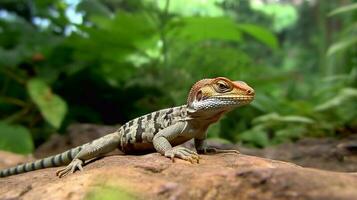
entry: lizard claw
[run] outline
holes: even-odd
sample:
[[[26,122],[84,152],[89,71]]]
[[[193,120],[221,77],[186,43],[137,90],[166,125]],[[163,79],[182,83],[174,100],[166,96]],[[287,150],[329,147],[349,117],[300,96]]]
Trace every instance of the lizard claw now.
[[[71,163],[64,168],[61,169],[56,171],[56,176],[58,176],[60,178],[64,176],[69,174],[70,173],[74,173],[78,168],[81,171],[83,171],[83,166],[82,168],[83,162],[83,161],[79,159],[73,159]]]
[[[200,159],[199,155],[195,152],[189,149],[182,147],[176,147],[170,150],[165,152],[165,156],[169,158],[174,162],[174,158],[176,157],[190,162],[193,164],[195,163],[199,163],[199,159]]]

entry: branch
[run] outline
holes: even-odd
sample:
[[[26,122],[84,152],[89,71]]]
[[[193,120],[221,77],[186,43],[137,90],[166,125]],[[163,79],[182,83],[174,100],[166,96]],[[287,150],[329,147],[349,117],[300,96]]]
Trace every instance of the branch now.
[[[26,80],[21,77],[15,73],[11,71],[6,68],[4,68],[0,71],[3,73],[7,76],[11,78],[17,82],[23,85],[27,84],[26,83]]]

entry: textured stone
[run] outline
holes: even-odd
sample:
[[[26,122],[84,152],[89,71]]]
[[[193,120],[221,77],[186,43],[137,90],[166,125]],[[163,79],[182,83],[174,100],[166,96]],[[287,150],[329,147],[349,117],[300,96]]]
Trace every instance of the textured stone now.
[[[55,171],[59,168],[50,168],[8,177],[0,179],[0,199],[69,199],[73,200],[87,198],[102,199],[104,195],[110,195],[114,199],[230,199],[250,200],[257,199],[263,200],[268,199],[286,200],[303,199],[325,199],[329,200],[336,199],[355,199],[357,195],[357,175],[353,173],[344,173],[305,168],[290,163],[244,155],[228,154],[204,155],[198,165],[177,159],[175,163],[157,153],[138,156],[111,155],[87,164],[84,171],[75,173],[60,179],[55,176]]]

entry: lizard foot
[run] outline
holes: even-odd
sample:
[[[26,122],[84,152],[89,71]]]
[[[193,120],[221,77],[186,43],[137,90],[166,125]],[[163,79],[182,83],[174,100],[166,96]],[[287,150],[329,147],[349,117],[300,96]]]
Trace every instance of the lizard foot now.
[[[174,162],[174,158],[176,157],[190,162],[193,163],[199,163],[199,159],[200,159],[199,155],[195,152],[189,149],[182,147],[174,147],[176,148],[172,148],[172,149],[165,152],[165,156],[169,158]]]
[[[78,170],[83,171],[83,166],[82,168],[83,162],[83,161],[79,159],[73,159],[71,163],[64,168],[61,169],[56,171],[56,176],[58,176],[60,178],[70,173],[73,173],[77,170],[75,169],[80,169]]]
[[[211,147],[207,147],[209,148],[205,148],[201,150],[198,150],[199,153],[202,154],[223,153],[234,153],[239,154],[241,153],[237,150],[231,149],[226,150],[228,149],[219,149]]]

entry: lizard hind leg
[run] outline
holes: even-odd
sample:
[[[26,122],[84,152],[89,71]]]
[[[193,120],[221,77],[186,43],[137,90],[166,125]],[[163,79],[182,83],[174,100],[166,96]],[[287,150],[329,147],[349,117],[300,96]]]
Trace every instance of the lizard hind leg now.
[[[70,164],[69,164],[64,168],[60,169],[56,171],[56,176],[58,176],[60,178],[70,173],[73,173],[77,170],[75,169],[80,169],[78,170],[83,171],[83,166],[82,168],[83,162],[83,161],[77,158],[76,158],[72,160]]]
[[[76,154],[74,158],[70,163],[69,165],[64,168],[57,171],[56,175],[60,178],[70,173],[74,173],[77,169],[81,171],[83,171],[83,169],[82,164],[83,166],[85,160],[89,160],[92,159],[109,152],[115,149],[118,145],[120,140],[118,135],[115,131],[114,133],[106,135],[91,142],[83,145],[80,147],[80,151]]]

